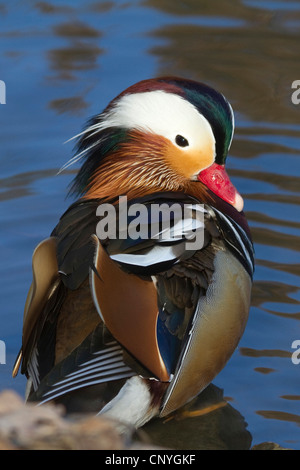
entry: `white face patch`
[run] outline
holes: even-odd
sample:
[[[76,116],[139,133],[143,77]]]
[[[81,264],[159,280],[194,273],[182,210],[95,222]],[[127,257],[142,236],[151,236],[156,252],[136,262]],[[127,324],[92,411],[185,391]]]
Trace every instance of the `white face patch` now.
[[[103,123],[101,123],[101,129],[112,126],[151,132],[169,139],[173,144],[186,149],[199,149],[209,141],[215,146],[215,141],[211,127],[207,120],[197,110],[192,104],[176,94],[168,93],[161,90],[131,94],[123,96],[108,113]],[[182,136],[187,142],[184,146],[176,144],[176,136]]]
[[[161,90],[154,90],[156,91],[131,94],[123,96],[106,115],[105,119],[97,125],[92,126],[94,133],[109,127],[121,127],[129,129],[135,129],[160,135],[168,139],[174,144],[183,148],[190,149],[195,149],[199,148],[210,140],[214,146],[215,141],[211,127],[207,120],[197,110],[192,104],[176,94],[168,93]],[[183,137],[187,140],[188,144],[183,147],[176,143],[176,138],[178,135]]]
[[[111,127],[119,127],[127,129],[134,129],[146,132],[150,132],[162,136],[166,138],[176,146],[184,151],[201,151],[202,147],[209,148],[210,146],[212,155],[215,155],[215,139],[210,125],[206,118],[189,102],[178,95],[160,90],[155,91],[127,94],[120,98],[106,114],[102,115],[103,119],[99,122],[94,124],[73,138],[86,135],[92,136],[96,137],[98,132]],[[62,170],[79,160],[89,149],[85,149],[82,153],[75,155],[62,169]]]

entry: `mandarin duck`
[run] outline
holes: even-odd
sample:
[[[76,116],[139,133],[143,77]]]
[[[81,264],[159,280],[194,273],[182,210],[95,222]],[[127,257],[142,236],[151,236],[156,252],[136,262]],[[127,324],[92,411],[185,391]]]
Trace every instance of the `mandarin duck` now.
[[[49,402],[62,403],[69,413],[87,411],[105,415],[136,427],[141,426],[155,416],[164,417],[183,406],[203,391],[223,368],[235,350],[244,331],[248,316],[254,264],[253,249],[250,232],[243,210],[243,199],[231,182],[225,168],[225,161],[233,138],[234,120],[231,106],[222,94],[202,83],[174,77],[142,80],[119,95],[77,135],[77,154],[62,168],[81,160],[82,165],[72,183],[71,191],[78,198],[62,216],[50,236],[39,244],[33,254],[33,281],[25,304],[21,350],[17,358],[13,373],[15,377],[19,368],[27,376],[26,399],[41,404]]]

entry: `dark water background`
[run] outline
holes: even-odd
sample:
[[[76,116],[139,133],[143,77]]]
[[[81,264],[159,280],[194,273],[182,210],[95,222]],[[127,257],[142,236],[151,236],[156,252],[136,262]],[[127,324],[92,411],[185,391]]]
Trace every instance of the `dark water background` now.
[[[6,364],[0,364],[0,390],[11,387],[23,395],[24,377],[11,380],[11,369],[20,345],[23,308],[31,277],[31,255],[36,244],[50,233],[58,218],[71,201],[65,199],[67,186],[74,174],[75,168],[56,176],[57,170],[72,156],[72,145],[63,142],[79,132],[87,119],[102,110],[113,97],[128,86],[142,79],[167,74],[182,76],[206,82],[220,90],[231,102],[235,111],[236,131],[227,167],[234,183],[242,194],[256,249],[256,271],[249,322],[238,349],[203,397],[192,405],[194,412],[208,403],[226,400],[228,404],[205,416],[176,416],[166,422],[153,422],[145,428],[154,442],[181,448],[245,448],[264,441],[274,441],[285,447],[300,449],[300,365],[292,364],[292,341],[300,339],[299,286],[299,210],[300,106],[292,102],[292,83],[300,77],[300,1],[196,0],[34,1],[0,1],[0,79],[6,82],[6,105],[0,105],[0,242],[1,252],[0,275],[0,339],[6,343]]]

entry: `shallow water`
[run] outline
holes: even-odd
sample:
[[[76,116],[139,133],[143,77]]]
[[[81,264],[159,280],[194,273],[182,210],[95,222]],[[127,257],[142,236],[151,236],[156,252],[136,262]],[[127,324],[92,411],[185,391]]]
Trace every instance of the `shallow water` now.
[[[154,442],[179,448],[246,448],[264,441],[274,441],[285,447],[300,449],[300,404],[299,381],[300,366],[291,361],[293,340],[300,340],[299,285],[299,212],[300,104],[292,103],[292,83],[299,79],[300,1],[217,0],[210,2],[196,0],[98,1],[23,1],[0,2],[0,79],[6,83],[6,105],[0,105],[1,172],[0,179],[1,308],[0,339],[6,343],[6,364],[0,364],[0,389],[11,388],[24,394],[24,377],[11,378],[11,369],[20,345],[23,308],[31,277],[31,254],[37,243],[48,235],[64,210],[71,202],[65,198],[67,186],[73,177],[75,169],[56,175],[59,168],[72,156],[72,144],[64,142],[80,131],[87,118],[101,111],[112,98],[126,87],[142,79],[165,74],[183,76],[206,82],[220,90],[231,102],[235,112],[236,132],[227,165],[228,171],[245,200],[245,209],[255,242],[256,268],[249,322],[239,346],[227,365],[204,395],[191,405],[189,411],[198,410],[210,403],[229,403],[204,416],[178,415],[163,423],[155,421],[145,428]]]

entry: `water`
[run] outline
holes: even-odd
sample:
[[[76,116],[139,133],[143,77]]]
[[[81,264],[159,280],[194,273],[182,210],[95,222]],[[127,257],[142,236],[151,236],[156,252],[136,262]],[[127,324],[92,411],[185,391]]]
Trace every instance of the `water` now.
[[[1,289],[1,318],[0,339],[6,344],[6,364],[0,364],[0,389],[11,388],[24,394],[24,377],[11,380],[11,369],[20,345],[23,306],[31,279],[31,254],[37,243],[49,234],[61,214],[71,201],[65,199],[66,189],[74,174],[75,169],[56,175],[57,171],[72,155],[72,143],[63,143],[81,130],[84,123],[90,116],[101,111],[110,100],[126,87],[142,79],[166,74],[182,76],[206,82],[220,90],[232,102],[236,120],[236,132],[227,166],[233,181],[243,195],[256,249],[256,269],[249,322],[239,346],[228,364],[204,395],[193,406],[193,410],[225,399],[228,404],[207,415],[187,418],[182,415],[162,424],[155,421],[145,428],[153,442],[185,448],[246,448],[265,441],[274,441],[284,447],[300,449],[300,405],[299,382],[300,366],[291,361],[293,340],[300,339],[299,322],[299,208],[300,106],[292,102],[292,81],[299,79],[300,1],[215,0],[210,2],[196,0],[98,1],[22,1],[0,2],[0,79],[6,83],[6,105],[0,105],[1,171],[0,179],[1,261],[0,269]]]

